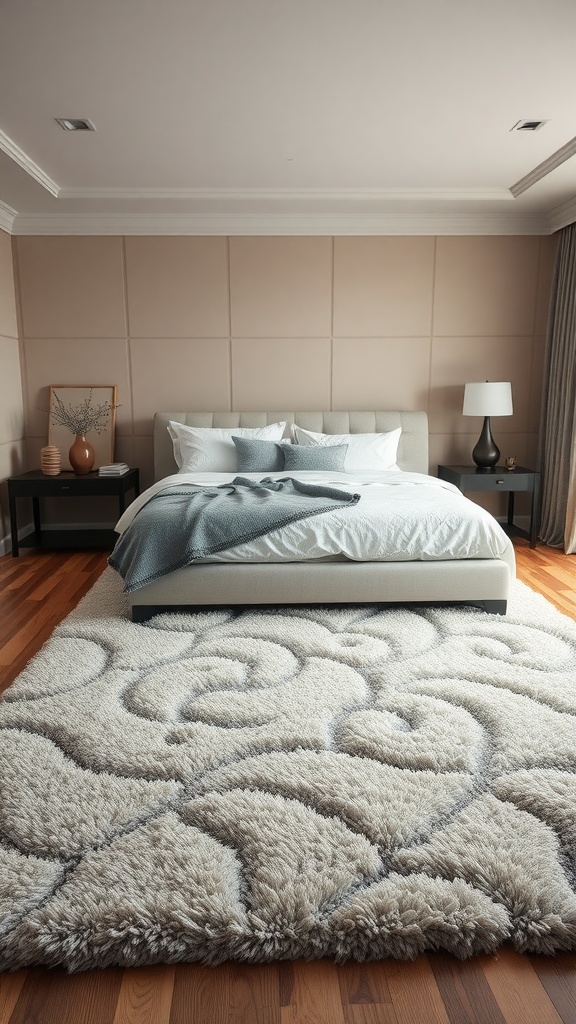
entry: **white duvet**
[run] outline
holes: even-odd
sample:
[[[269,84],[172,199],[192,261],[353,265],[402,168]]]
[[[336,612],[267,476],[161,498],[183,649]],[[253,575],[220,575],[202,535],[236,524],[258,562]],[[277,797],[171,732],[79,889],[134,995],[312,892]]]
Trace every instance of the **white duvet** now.
[[[452,484],[427,475],[395,471],[366,474],[345,474],[330,472],[307,471],[288,475],[361,494],[357,504],[306,518],[199,561],[206,562],[275,562],[343,558],[361,561],[399,561],[480,558],[499,558],[510,545],[510,541],[497,521],[491,514],[467,498]],[[285,478],[288,474],[284,471],[276,473],[179,473],[165,478],[146,490],[129,506],[116,525],[116,531],[122,533],[130,524],[139,510],[152,496],[168,486],[185,483],[211,486],[228,483],[239,475],[252,479]]]

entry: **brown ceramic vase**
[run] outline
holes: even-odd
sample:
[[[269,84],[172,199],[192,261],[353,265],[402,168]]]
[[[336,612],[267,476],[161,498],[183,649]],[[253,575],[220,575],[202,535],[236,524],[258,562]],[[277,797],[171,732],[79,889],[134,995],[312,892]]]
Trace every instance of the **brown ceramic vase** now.
[[[95,453],[92,446],[85,436],[81,435],[76,435],[75,439],[69,451],[69,457],[70,463],[75,474],[80,475],[87,474],[92,470],[95,459]]]

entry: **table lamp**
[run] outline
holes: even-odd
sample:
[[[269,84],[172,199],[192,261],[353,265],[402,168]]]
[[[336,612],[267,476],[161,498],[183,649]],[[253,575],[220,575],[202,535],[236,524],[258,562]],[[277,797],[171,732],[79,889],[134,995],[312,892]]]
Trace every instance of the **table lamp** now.
[[[490,471],[494,469],[500,457],[500,451],[495,443],[491,432],[490,417],[512,415],[513,410],[511,388],[511,382],[486,382],[478,382],[466,383],[464,392],[463,415],[484,417],[483,427],[478,441],[472,452],[472,457],[479,470]]]

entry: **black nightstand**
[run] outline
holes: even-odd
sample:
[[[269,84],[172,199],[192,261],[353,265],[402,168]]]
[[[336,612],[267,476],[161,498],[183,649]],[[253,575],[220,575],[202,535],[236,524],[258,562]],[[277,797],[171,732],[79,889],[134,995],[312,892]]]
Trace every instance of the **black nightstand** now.
[[[471,492],[509,492],[507,525],[509,532],[525,537],[529,540],[531,549],[536,546],[540,522],[541,478],[539,472],[520,466],[511,471],[498,467],[489,471],[481,470],[470,466],[438,465],[438,477],[454,484],[464,493]],[[514,525],[514,499],[516,491],[532,493],[530,529],[526,531]]]
[[[70,471],[61,472],[58,476],[46,476],[38,469],[7,479],[8,489],[12,547],[12,555],[17,557],[21,546],[33,546],[51,548],[66,547],[113,547],[117,536],[113,529],[84,529],[60,530],[42,529],[40,514],[40,498],[59,497],[87,497],[118,496],[119,516],[125,511],[127,494],[134,491],[134,497],[139,495],[139,469],[132,469],[119,477],[99,476],[98,471],[78,476]],[[31,497],[33,506],[34,531],[19,540],[17,518],[17,498]]]

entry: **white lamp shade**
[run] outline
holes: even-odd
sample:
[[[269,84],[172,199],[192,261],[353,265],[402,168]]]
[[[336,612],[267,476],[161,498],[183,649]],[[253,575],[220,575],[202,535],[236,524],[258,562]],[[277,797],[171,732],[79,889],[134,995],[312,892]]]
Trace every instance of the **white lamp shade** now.
[[[513,413],[511,382],[486,382],[474,382],[465,384],[463,411],[463,415],[472,416],[507,416]]]

